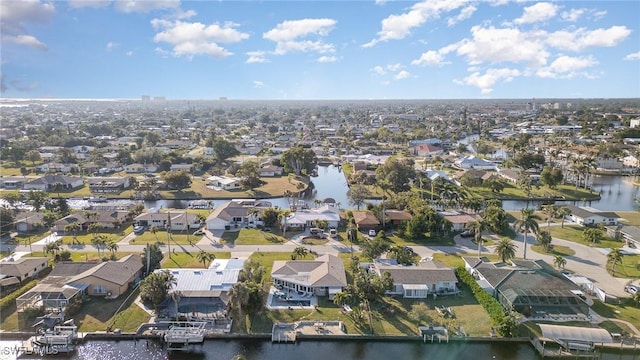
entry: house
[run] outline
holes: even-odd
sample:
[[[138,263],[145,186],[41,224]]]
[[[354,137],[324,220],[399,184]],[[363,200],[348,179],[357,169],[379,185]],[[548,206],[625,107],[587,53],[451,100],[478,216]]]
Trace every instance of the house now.
[[[217,176],[212,176],[207,178],[207,185],[212,187],[217,190],[237,190],[241,189],[241,183],[242,179],[237,177]]]
[[[65,232],[65,227],[70,224],[75,223],[80,225],[81,230],[87,230],[89,226],[94,223],[99,224],[102,229],[114,229],[119,227],[126,222],[130,221],[130,212],[125,210],[86,210],[84,211],[77,211],[55,222],[52,229],[56,232]]]
[[[286,218],[282,219],[282,225],[294,229],[303,230],[307,228],[312,227],[319,221],[325,221],[328,228],[337,228],[340,221],[339,208],[326,204],[318,208],[310,209],[300,209],[292,213]]]
[[[37,172],[52,173],[64,173],[77,172],[78,168],[77,164],[65,164],[54,162],[50,162],[42,164],[36,166]]]
[[[603,212],[591,207],[579,207],[571,205],[564,206],[572,212],[567,216],[571,221],[584,226],[591,226],[599,224],[610,225],[617,225],[619,221],[620,216],[613,212]]]
[[[408,212],[399,210],[387,210],[385,211],[385,215],[386,221],[387,221],[391,223],[395,226],[408,221],[412,219],[412,215]]]
[[[92,193],[119,193],[129,188],[130,186],[130,177],[91,177],[87,179],[89,188]]]
[[[12,256],[1,261],[0,262],[0,289],[4,296],[9,290],[16,287],[26,280],[33,279],[42,271],[48,268],[48,263],[49,259],[46,257],[23,257],[14,260]]]
[[[123,170],[127,173],[153,173],[157,171],[157,166],[156,166],[152,164],[143,164],[135,163],[137,164],[132,164],[126,165]]]
[[[512,183],[517,183],[519,179],[520,175],[520,171],[516,169],[500,169],[498,173],[499,173],[499,176],[503,178]]]
[[[78,177],[59,175],[46,175],[28,182],[24,186],[24,190],[57,191],[56,186],[60,185],[60,190],[71,190],[79,188],[84,186],[84,181],[82,177]]]
[[[317,296],[327,296],[330,300],[347,285],[346,275],[343,262],[338,256],[327,254],[312,260],[278,261],[274,261],[271,273],[271,277],[275,287],[279,289],[301,293],[311,293]]]
[[[0,176],[0,188],[7,189],[22,189],[24,185],[25,184],[29,181],[26,177],[8,176]]]
[[[528,317],[559,318],[588,321],[589,307],[578,295],[581,291],[580,287],[572,282],[548,264],[541,260],[512,260],[512,264],[498,263],[491,263],[486,258],[464,257],[465,267],[474,277],[479,285],[498,300],[506,310],[514,310]]]
[[[187,173],[191,173],[193,171],[194,165],[192,164],[172,164],[170,167],[170,171],[182,171]]]
[[[167,271],[177,280],[171,287],[169,294],[176,292],[180,294],[177,305],[170,295],[159,305],[159,313],[161,317],[173,317],[178,309],[178,317],[185,316],[200,318],[208,318],[219,312],[223,311],[227,308],[228,300],[228,292],[237,281],[246,259],[241,258],[237,259],[215,259],[206,269],[200,268],[180,268],[160,269],[155,272]]]
[[[376,216],[372,213],[367,211],[352,211],[353,217],[357,227],[360,231],[377,230],[380,225],[380,223]]]
[[[376,259],[369,267],[369,271],[375,272],[378,276],[382,276],[385,271],[389,273],[394,283],[394,288],[386,293],[390,295],[399,295],[405,298],[419,298],[424,299],[430,294],[436,295],[453,294],[458,292],[457,285],[458,281],[454,270],[438,262],[434,261],[421,262],[417,265],[406,266],[399,264],[393,259]]]
[[[272,165],[266,165],[268,166],[264,166],[259,169],[259,176],[262,177],[270,177],[281,176],[283,171],[283,168],[278,166]]]
[[[44,226],[43,220],[44,216],[44,212],[27,212],[20,212],[15,218],[15,225],[17,232],[22,234],[33,231],[40,228]]]
[[[196,214],[190,213],[180,210],[175,211],[143,213],[134,218],[134,222],[139,225],[151,228],[152,227],[174,231],[186,231],[190,229],[198,229],[202,226],[200,220]]]
[[[470,223],[481,220],[480,215],[476,214],[471,214],[462,212],[454,211],[444,211],[439,213],[441,217],[452,224],[451,231],[461,231],[467,228]]]
[[[638,249],[640,246],[640,227],[637,226],[620,225],[616,226],[611,226],[607,227],[607,234],[613,238],[622,240],[626,242],[627,246]]]
[[[454,163],[459,168],[467,170],[469,169],[492,170],[496,170],[496,166],[494,163],[478,158],[474,156],[465,156],[456,160]]]
[[[410,146],[409,149],[410,154],[421,157],[430,157],[442,154],[443,150],[442,148],[433,144],[415,144],[417,145]]]
[[[139,255],[135,254],[130,254],[117,261],[109,261],[98,263],[95,266],[80,273],[67,281],[72,284],[88,284],[86,294],[92,296],[103,296],[114,299],[125,293],[131,285],[139,281],[143,268],[143,264]]]
[[[256,207],[246,205],[239,201],[233,200],[216,208],[206,219],[206,228],[209,230],[227,230],[248,227],[256,227],[263,224],[259,212],[255,212]]]

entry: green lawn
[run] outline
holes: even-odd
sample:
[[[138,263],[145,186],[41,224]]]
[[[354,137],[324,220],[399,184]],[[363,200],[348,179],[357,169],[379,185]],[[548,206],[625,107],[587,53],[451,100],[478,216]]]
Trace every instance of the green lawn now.
[[[640,255],[624,255],[621,262],[616,265],[616,272],[614,276],[618,277],[635,279],[640,277]],[[612,272],[612,264],[610,260],[607,265],[607,268],[610,273]]]
[[[455,245],[454,236],[453,232],[447,235],[439,234],[434,234],[432,237],[430,233],[425,233],[423,237],[415,239],[408,239],[399,235],[396,231],[390,236],[387,238],[396,245],[401,246],[423,245],[427,246],[432,245],[447,245],[451,246]]]
[[[559,255],[564,257],[569,256],[575,255],[575,251],[572,249],[568,247],[559,245],[553,245],[552,243],[552,247],[550,251],[545,251],[542,246],[538,245],[532,245],[531,248],[534,251],[542,254],[553,255]]]
[[[161,264],[161,268],[203,268],[204,264],[198,261],[197,256],[200,251],[196,249],[190,252],[177,252],[169,257],[166,253]],[[231,255],[229,252],[213,252],[217,259],[229,259]]]
[[[626,300],[626,302],[620,305],[616,305],[602,302],[598,300],[596,300],[591,308],[600,315],[608,318],[612,318],[616,319],[625,320],[633,324],[636,328],[640,328],[640,307],[631,305],[631,300]]]
[[[583,233],[586,228],[581,226],[575,225],[565,225],[564,227],[556,226],[551,227],[551,233],[552,237],[554,237],[574,242],[585,245],[606,248],[619,248],[624,245],[622,242],[608,238],[603,231],[603,238],[594,244],[589,243],[583,240]]]
[[[454,268],[460,267],[464,267],[464,261],[461,256],[470,257],[476,257],[478,254],[464,254],[460,255],[456,254],[438,253],[434,253],[433,256],[434,259],[443,263],[447,266]],[[500,261],[500,258],[494,254],[482,253],[482,257],[485,257],[494,262]]]
[[[566,185],[558,185],[555,189],[551,189],[547,186],[543,186],[538,189],[534,187],[530,196],[527,195],[523,190],[511,183],[506,183],[503,191],[499,193],[492,192],[490,188],[480,186],[466,188],[470,193],[479,196],[489,199],[511,199],[522,200],[539,198],[543,198],[563,197],[567,200],[578,200],[599,199],[600,195],[580,188],[576,190],[574,186]]]
[[[115,320],[112,329],[118,328],[125,332],[134,332],[140,324],[147,322],[151,318],[148,314],[133,303],[138,294],[138,290],[136,289],[122,295],[117,299],[111,300],[95,297],[88,297],[82,308],[78,314],[72,316],[78,326],[78,331],[84,332],[103,331]],[[132,291],[134,293],[130,296],[119,314],[116,314],[117,309],[125,300]]]
[[[288,239],[276,234],[255,229],[242,229],[238,231],[226,231],[221,237],[222,241],[227,244],[244,245],[269,245],[286,243]]]
[[[621,217],[621,221],[626,225],[640,226],[640,212],[636,211],[616,211],[617,214]]]
[[[165,230],[158,230],[154,233],[148,230],[142,234],[135,237],[132,241],[131,239],[130,244],[142,244],[159,242],[166,245],[171,238],[170,245],[172,246],[177,245],[190,245],[195,244],[200,241],[203,237],[202,235],[192,235],[196,230],[190,230],[188,234],[187,232],[176,231],[169,233]]]
[[[94,232],[82,232],[78,233],[75,241],[72,234],[62,236],[61,240],[63,244],[68,245],[77,244],[88,245],[92,245],[91,241],[94,236]],[[132,231],[133,227],[128,225],[127,227],[118,229],[102,229],[96,233],[99,235],[105,235],[109,239],[113,241],[117,242],[121,240],[128,234]]]

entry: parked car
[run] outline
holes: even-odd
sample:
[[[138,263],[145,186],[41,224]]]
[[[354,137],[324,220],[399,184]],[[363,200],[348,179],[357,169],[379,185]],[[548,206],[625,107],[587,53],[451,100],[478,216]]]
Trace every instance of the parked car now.
[[[473,231],[469,230],[464,230],[460,235],[461,237],[466,238],[474,237],[475,235],[475,233]]]
[[[205,233],[203,229],[199,229],[197,230],[192,234],[195,235],[204,235]]]
[[[372,229],[370,231],[369,229],[368,235],[372,237],[375,237],[377,234],[376,230]]]
[[[138,225],[140,224],[136,225],[135,225],[133,229],[134,234],[139,235],[143,234],[146,229],[147,228],[143,225]]]
[[[632,285],[628,285],[625,287],[625,291],[626,291],[633,295],[633,294],[637,293],[639,289],[638,286]]]

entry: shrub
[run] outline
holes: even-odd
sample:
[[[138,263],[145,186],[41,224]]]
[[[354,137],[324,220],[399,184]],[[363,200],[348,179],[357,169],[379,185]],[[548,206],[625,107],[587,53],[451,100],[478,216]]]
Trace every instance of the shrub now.
[[[0,300],[0,312],[1,312],[12,306],[14,306],[17,298],[25,293],[34,287],[38,284],[38,280],[31,280],[20,288],[8,295],[4,297]]]

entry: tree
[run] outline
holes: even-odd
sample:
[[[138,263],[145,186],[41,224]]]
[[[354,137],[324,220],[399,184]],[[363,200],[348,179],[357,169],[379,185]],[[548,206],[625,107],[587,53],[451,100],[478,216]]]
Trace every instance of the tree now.
[[[38,190],[36,191],[30,190],[27,195],[27,201],[25,201],[33,207],[35,211],[35,212],[39,212],[46,203],[48,202],[49,198],[47,194],[43,191]]]
[[[152,303],[156,311],[158,310],[158,306],[164,301],[167,296],[169,291],[177,282],[174,276],[168,270],[164,270],[151,273],[140,282],[140,295],[143,301],[148,301]]]
[[[536,239],[539,245],[542,246],[545,252],[549,252],[551,248],[551,244],[552,240],[551,234],[547,231],[540,231],[537,235]]]
[[[564,269],[566,265],[567,262],[565,258],[560,255],[556,255],[553,261],[556,266],[560,269],[560,268]]]
[[[15,219],[12,211],[3,207],[0,207],[0,237],[3,237],[11,233],[14,227]]]
[[[545,163],[545,158],[543,154],[538,153],[534,153],[523,151],[518,153],[518,154],[513,160],[517,167],[521,168],[522,170],[537,169],[542,169]]]
[[[430,310],[428,305],[423,302],[419,302],[419,303],[411,305],[411,309],[407,315],[412,320],[418,325],[431,323],[431,318],[429,314]]]
[[[482,237],[482,233],[487,230],[488,230],[489,226],[487,222],[483,220],[477,220],[479,221],[474,221],[470,223],[469,224],[468,229],[474,232],[474,237],[478,247],[478,257],[482,256],[481,255],[481,250],[483,241]]]
[[[76,222],[74,222],[67,225],[65,225],[64,230],[65,233],[71,233],[72,235],[72,241],[74,244],[78,242],[77,238],[77,234],[79,230],[80,232],[81,226]]]
[[[569,208],[565,207],[562,207],[557,210],[557,216],[561,217],[561,228],[564,228],[564,224],[566,216],[568,216],[571,214],[571,210]]]
[[[264,184],[260,177],[260,168],[258,162],[254,160],[250,160],[242,163],[240,167],[236,173],[236,176],[242,178],[241,184],[244,189],[251,189],[259,187]]]
[[[409,265],[413,264],[418,256],[413,250],[413,249],[407,246],[393,246],[389,251],[394,259],[396,260],[398,264]]]
[[[257,284],[261,284],[266,271],[265,267],[260,264],[256,259],[250,258],[245,261],[245,262],[239,276],[239,281],[253,282]]]
[[[602,236],[602,232],[600,229],[596,228],[588,228],[583,231],[582,237],[584,241],[588,243],[592,246],[596,244],[595,243],[599,241],[601,236]]]
[[[43,249],[44,253],[49,254],[51,254],[55,256],[62,248],[62,244],[61,240],[56,240],[58,241],[49,242],[45,245]]]
[[[334,304],[341,306],[350,305],[354,305],[354,299],[352,294],[348,292],[344,291],[340,291],[334,295],[333,300]]]
[[[247,282],[236,282],[229,291],[229,304],[232,308],[238,312],[238,317],[243,324],[245,320],[243,313],[243,309],[248,305],[249,295],[249,287],[247,286]]]
[[[240,153],[236,148],[234,144],[222,138],[216,138],[213,143],[212,148],[213,146],[213,151],[216,157],[216,159],[219,163],[223,163],[228,159],[235,156],[239,155]]]
[[[347,196],[350,204],[356,206],[359,212],[361,206],[364,204],[365,200],[371,197],[371,193],[369,191],[365,186],[361,185],[352,185],[347,192]]]
[[[410,159],[402,159],[395,157],[390,157],[385,162],[376,169],[376,183],[385,185],[391,191],[395,193],[409,191],[411,187],[411,182],[416,176],[416,172],[414,169],[414,161]]]
[[[170,171],[163,174],[162,177],[163,180],[168,187],[172,189],[181,190],[189,187],[192,181],[191,177],[187,172],[183,171]]]
[[[501,258],[502,262],[507,262],[515,257],[516,247],[512,240],[508,238],[502,238],[498,243],[495,248],[495,253]]]
[[[101,255],[101,249],[102,247],[107,245],[109,241],[109,239],[106,235],[102,234],[98,235],[94,234],[91,240],[92,246],[93,244],[95,248],[96,247],[98,254],[99,258]]]
[[[313,150],[304,148],[300,146],[296,146],[284,152],[281,157],[281,162],[286,172],[292,172],[297,175],[304,174],[311,174],[317,165],[317,158]]]
[[[143,252],[141,257],[143,266],[145,270],[145,273],[150,273],[159,268],[160,268],[160,264],[163,258],[163,254],[159,242],[157,242],[151,245],[147,245],[145,252]],[[147,271],[147,258],[149,258],[149,268]]]
[[[616,267],[618,263],[622,261],[623,255],[619,248],[618,248],[611,250],[607,256],[608,260],[611,262],[612,270],[612,275],[615,276],[616,274]]]
[[[523,232],[524,239],[523,247],[524,245],[524,252],[523,259],[526,259],[527,247],[527,240],[529,231],[537,235],[539,227],[538,229],[537,217],[534,213],[534,209],[523,208],[521,211],[521,219],[517,220],[515,224],[516,229]]]
[[[291,255],[291,259],[294,260],[300,259],[301,258],[305,258],[308,254],[308,250],[305,248],[301,246],[297,246],[293,251]]]
[[[564,176],[561,169],[556,167],[550,167],[546,166],[543,170],[540,175],[540,182],[544,185],[550,186],[548,188],[554,189],[557,185],[562,183]]]
[[[31,161],[32,162],[32,166],[35,166],[35,162],[40,161],[42,160],[40,153],[36,150],[35,149],[27,152],[26,155],[27,160]]]
[[[274,227],[277,223],[279,214],[277,209],[270,207],[263,210],[262,209],[261,217],[263,222],[266,227]]]
[[[109,240],[106,245],[108,251],[109,250],[113,256],[116,253],[119,247],[119,246],[116,241],[112,240]]]
[[[498,199],[497,201],[487,201],[487,204],[485,208],[481,213],[482,218],[488,225],[489,230],[496,233],[499,233],[505,230],[508,226],[508,215],[506,211],[502,208],[501,204]]]
[[[550,232],[550,223],[552,218],[556,215],[557,211],[557,210],[554,205],[549,204],[551,205],[544,205],[542,208],[544,215],[545,213],[546,218],[547,228],[547,232],[551,233]]]
[[[494,193],[501,193],[504,189],[506,185],[505,185],[504,181],[503,181],[499,179],[488,179],[483,182],[483,185],[489,188]]]
[[[635,303],[636,306],[640,307],[640,291],[637,291],[632,297],[631,299],[633,303]]]
[[[196,255],[197,261],[203,263],[204,268],[208,268],[209,264],[216,258],[215,254],[211,253],[208,253],[202,250]]]
[[[373,239],[366,241],[361,244],[361,250],[364,256],[373,260],[380,257],[383,253],[387,252],[390,248],[390,241],[385,237],[383,232],[379,232]]]

